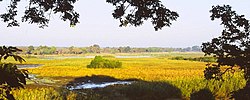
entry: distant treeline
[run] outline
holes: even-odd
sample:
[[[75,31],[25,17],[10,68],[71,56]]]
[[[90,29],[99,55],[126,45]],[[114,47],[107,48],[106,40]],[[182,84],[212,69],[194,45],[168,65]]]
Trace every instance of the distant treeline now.
[[[201,50],[200,46],[195,46],[184,48],[170,48],[156,47],[140,48],[136,48],[128,46],[122,47],[106,47],[102,48],[98,45],[94,44],[96,45],[94,45],[87,47],[73,47],[75,46],[67,47],[58,47],[50,46],[52,47],[46,46],[40,46],[36,47],[34,46],[22,47],[18,47],[23,50],[22,54],[32,54],[36,55],[51,54],[78,54],[95,53],[134,53],[151,52],[200,52]]]

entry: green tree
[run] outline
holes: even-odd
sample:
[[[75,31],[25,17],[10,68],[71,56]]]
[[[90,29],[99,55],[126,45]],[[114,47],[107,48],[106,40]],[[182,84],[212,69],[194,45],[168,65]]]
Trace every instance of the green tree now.
[[[99,45],[95,44],[94,45],[89,47],[91,53],[100,53],[101,49]]]
[[[50,50],[49,49],[49,54],[55,54],[57,50],[58,49],[54,46],[53,46],[49,48]]]
[[[212,55],[217,58],[217,64],[208,64],[206,70],[205,68],[204,74],[206,79],[221,79],[223,74],[227,72],[234,72],[234,67],[239,67],[244,73],[244,78],[245,78],[247,82],[246,87],[242,90],[234,93],[233,97],[237,99],[243,100],[247,100],[250,99],[250,67],[250,27],[249,20],[248,20],[243,16],[245,15],[238,15],[235,10],[234,12],[229,5],[225,5],[223,6],[213,6],[211,11],[210,9],[211,14],[212,12],[211,19],[212,20],[219,19],[222,21],[221,24],[224,28],[222,32],[221,36],[217,37],[218,38],[213,38],[211,42],[203,43],[202,46],[202,51],[207,55]],[[225,65],[229,68],[223,71],[221,70],[221,66]]]
[[[27,54],[28,52],[28,54],[32,54],[35,49],[34,46],[28,46]]]
[[[131,51],[131,48],[129,46],[125,46],[127,47],[124,47],[124,52],[127,53]]]
[[[41,54],[39,55],[48,54],[55,54],[56,52],[56,47],[52,46],[53,47],[44,46],[40,46],[35,50],[36,52],[36,54]]]
[[[73,46],[71,46],[68,48],[71,55],[72,54],[74,53],[74,48],[76,47]]]
[[[88,53],[87,48],[83,47],[85,48],[80,48],[81,52],[81,53],[86,54],[84,53]]]

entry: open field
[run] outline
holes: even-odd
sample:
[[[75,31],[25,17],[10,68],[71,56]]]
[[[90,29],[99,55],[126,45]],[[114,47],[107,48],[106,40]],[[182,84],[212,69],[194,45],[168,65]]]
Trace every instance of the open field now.
[[[55,56],[39,56],[25,57],[26,61],[26,64],[42,64],[42,67],[28,69],[29,73],[36,74],[40,78],[52,80],[54,82],[48,82],[44,84],[30,84],[24,89],[14,91],[15,99],[26,100],[35,99],[44,100],[53,99],[59,100],[64,99],[75,100],[73,99],[102,100],[115,100],[118,98],[122,100],[134,99],[139,100],[159,100],[168,98],[169,99],[189,99],[191,94],[205,88],[210,90],[217,99],[228,99],[230,96],[230,92],[237,90],[245,86],[245,81],[241,73],[237,72],[233,75],[226,75],[224,81],[217,81],[213,80],[209,81],[203,78],[203,72],[206,63],[204,62],[181,60],[172,60],[169,58],[178,56],[189,57],[200,57],[204,55],[201,53],[160,53],[148,54],[119,54],[119,56],[151,56],[144,58],[137,57],[135,58],[115,58],[116,55],[112,54],[103,54],[104,58],[114,60],[119,60],[122,64],[122,68],[108,69],[91,69],[86,67],[93,58],[83,57],[87,55]],[[110,77],[119,80],[126,80],[131,79],[138,80],[130,85],[119,85],[109,86],[105,88],[97,89],[89,89],[69,91],[64,87],[70,82],[74,82],[78,78],[94,77],[93,76],[105,78]],[[87,56],[92,56],[95,54],[91,54]]]

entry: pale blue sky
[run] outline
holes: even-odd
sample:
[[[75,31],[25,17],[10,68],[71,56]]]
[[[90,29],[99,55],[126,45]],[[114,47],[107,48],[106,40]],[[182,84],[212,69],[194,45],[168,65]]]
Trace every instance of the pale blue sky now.
[[[114,19],[111,14],[114,9],[112,5],[105,2],[107,0],[79,0],[75,5],[76,9],[80,14],[80,23],[75,27],[69,27],[69,23],[61,21],[58,16],[51,17],[51,21],[48,28],[43,29],[39,29],[37,25],[28,25],[24,23],[21,24],[21,27],[11,28],[7,28],[5,23],[0,22],[0,45],[26,46],[31,45],[37,46],[41,45],[56,46],[76,46],[80,47],[89,46],[94,44],[98,44],[102,47],[117,47],[121,46],[142,47],[184,47],[196,45],[201,45],[202,42],[210,41],[213,37],[217,37],[221,32],[222,28],[219,21],[211,21],[209,17],[210,15],[209,11],[213,5],[224,4],[228,4],[232,6],[234,10],[236,10],[238,14],[245,14],[247,19],[250,19],[250,0],[162,0],[163,4],[168,8],[179,13],[180,17],[175,21],[171,27],[165,27],[161,30],[155,31],[149,20],[142,26],[136,28],[132,26],[128,27],[119,27],[119,21]],[[5,10],[2,5],[8,3],[4,2],[0,2],[0,14]],[[19,5],[23,7],[22,3]],[[21,15],[23,13],[20,11]]]

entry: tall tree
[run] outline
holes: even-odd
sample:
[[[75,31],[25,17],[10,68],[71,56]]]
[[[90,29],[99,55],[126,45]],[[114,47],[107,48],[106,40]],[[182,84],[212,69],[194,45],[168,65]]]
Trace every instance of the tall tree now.
[[[95,53],[100,53],[101,49],[99,45],[95,44],[94,45],[89,47],[90,48],[90,52]]]
[[[219,19],[221,20],[221,24],[224,28],[222,32],[221,36],[217,37],[218,38],[213,38],[211,42],[203,43],[202,46],[202,51],[207,55],[212,55],[218,59],[216,64],[208,65],[204,72],[205,78],[210,79],[221,79],[223,74],[227,72],[232,71],[234,72],[234,67],[238,67],[244,71],[244,78],[246,79],[247,83],[245,89],[239,92],[234,93],[233,97],[237,99],[245,100],[249,100],[250,98],[250,45],[250,27],[249,20],[248,20],[243,16],[245,15],[238,15],[235,10],[234,12],[231,7],[232,6],[226,5],[222,5],[224,6],[213,6],[211,11],[210,9],[211,14],[212,12],[211,19],[212,20]],[[225,65],[229,68],[225,69],[227,70],[221,71],[221,66],[225,66]],[[238,96],[236,95],[239,94]]]

